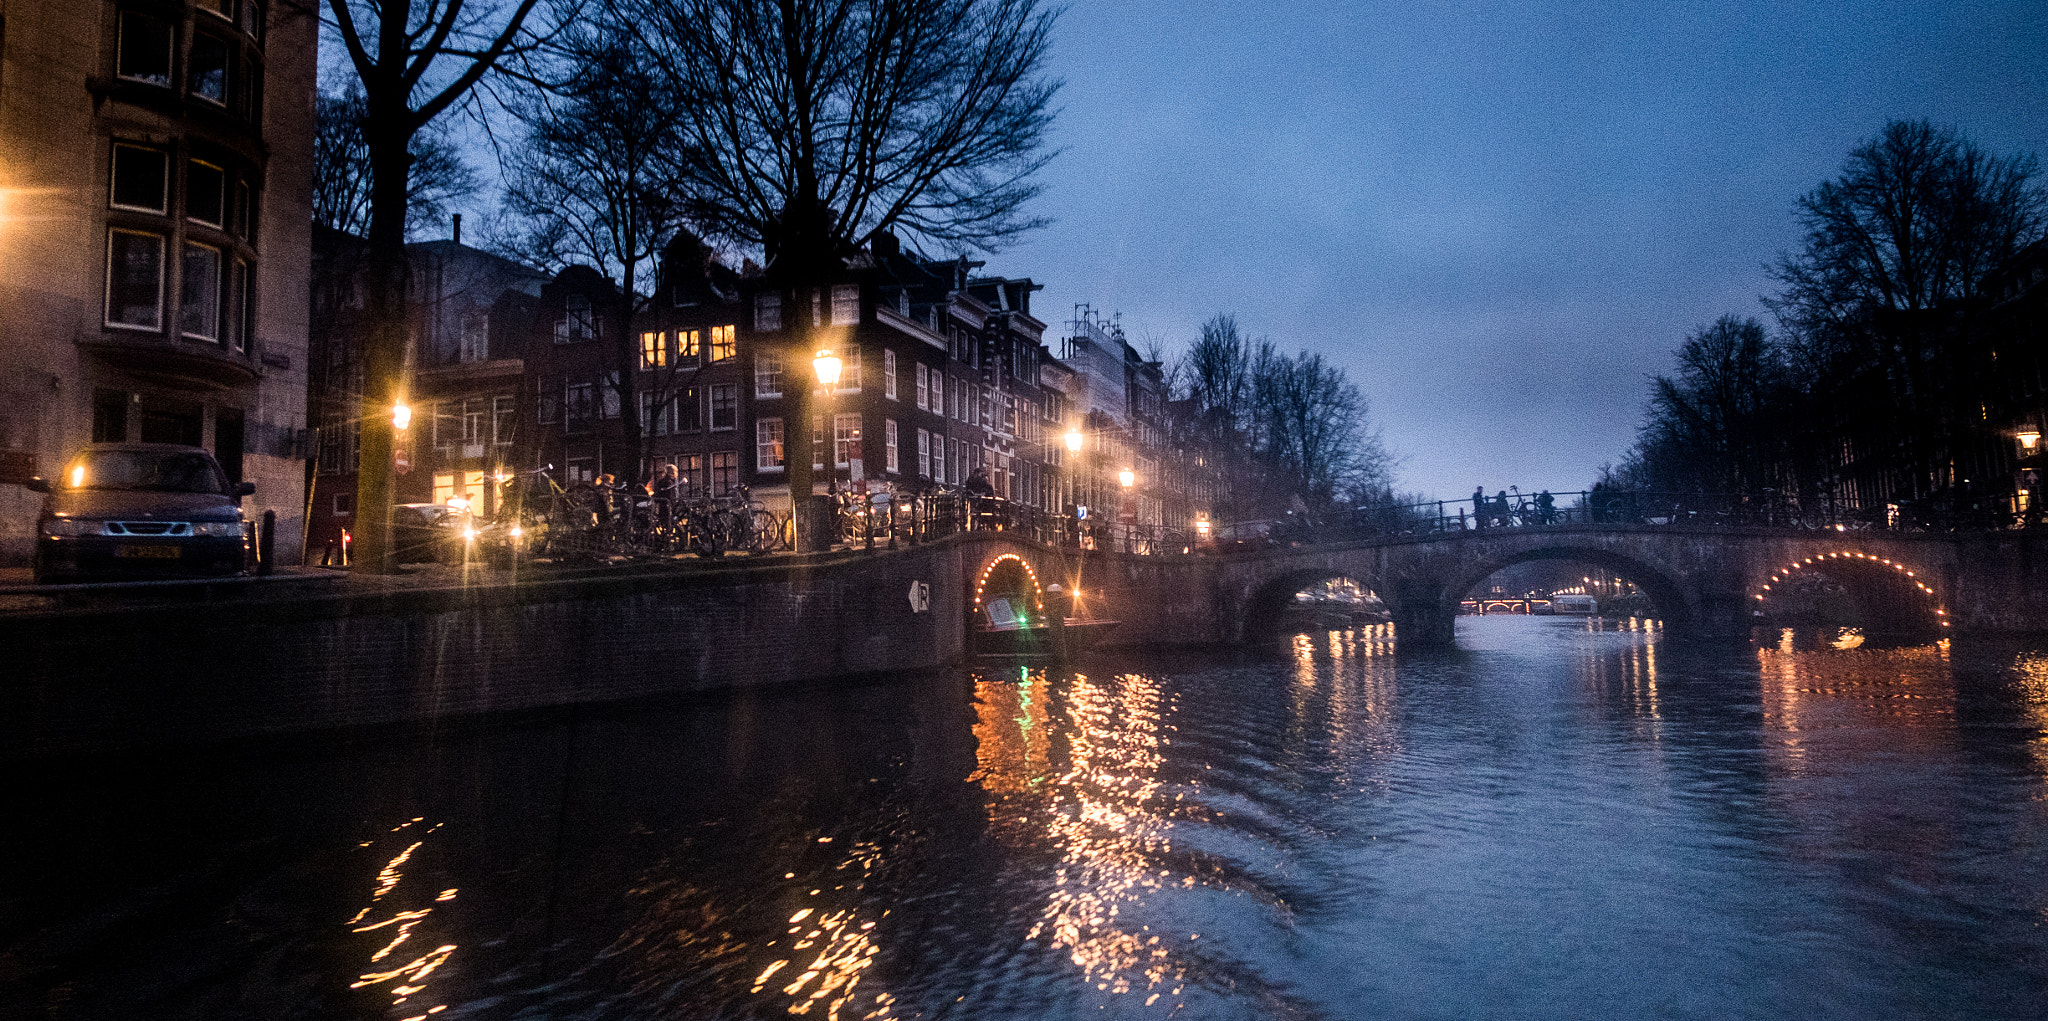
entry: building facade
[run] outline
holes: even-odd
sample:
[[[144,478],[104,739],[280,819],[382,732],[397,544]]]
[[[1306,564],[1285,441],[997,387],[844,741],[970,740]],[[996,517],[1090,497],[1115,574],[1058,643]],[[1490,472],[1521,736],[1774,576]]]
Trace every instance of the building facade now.
[[[243,509],[253,518],[276,512],[276,556],[296,561],[305,520],[307,290],[316,19],[310,7],[267,0],[149,0],[28,4],[0,2],[0,325],[0,482],[55,473],[76,449],[95,441],[179,442],[212,449],[232,479],[256,484]],[[0,563],[25,564],[32,554],[38,498],[17,485],[0,485]]]

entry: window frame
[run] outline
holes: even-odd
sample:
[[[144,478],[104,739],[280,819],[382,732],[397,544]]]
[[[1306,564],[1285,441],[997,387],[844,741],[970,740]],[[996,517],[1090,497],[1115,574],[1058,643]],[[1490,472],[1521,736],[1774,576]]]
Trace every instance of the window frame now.
[[[163,88],[172,88],[175,76],[178,45],[178,24],[151,13],[123,9],[118,15],[115,61],[115,78]],[[131,21],[148,21],[162,27],[164,36],[162,54],[162,74],[161,78],[123,72],[129,52]]]
[[[222,342],[222,301],[225,255],[221,246],[187,237],[182,239],[179,269],[180,285],[178,335],[183,338],[218,344]],[[196,292],[193,276],[193,258],[195,254],[210,254],[212,261],[211,278]],[[212,332],[196,332],[189,327],[196,306],[205,311],[201,325]]]
[[[787,463],[786,434],[783,418],[777,416],[756,418],[756,472],[785,472]]]
[[[739,403],[738,384],[734,383],[711,384],[709,391],[709,431],[732,431],[737,429]],[[721,409],[730,413],[730,420],[726,425],[719,424]],[[729,402],[720,402],[721,391],[729,398]]]
[[[883,349],[883,368],[882,372],[884,397],[889,400],[898,400],[897,369],[897,363],[896,352],[892,349]]]
[[[161,333],[166,327],[167,271],[168,246],[170,238],[168,232],[143,230],[110,225],[108,231],[105,290],[103,309],[103,327],[111,329],[122,329]],[[115,238],[119,234],[152,240],[155,244],[155,292],[153,321],[148,324],[115,320],[113,316],[115,292]]]
[[[110,152],[108,187],[108,209],[167,216],[170,210],[172,154],[165,148],[115,139]],[[125,204],[118,200],[121,165],[121,154],[124,149],[155,155],[161,163],[158,179],[158,203],[154,207]]]

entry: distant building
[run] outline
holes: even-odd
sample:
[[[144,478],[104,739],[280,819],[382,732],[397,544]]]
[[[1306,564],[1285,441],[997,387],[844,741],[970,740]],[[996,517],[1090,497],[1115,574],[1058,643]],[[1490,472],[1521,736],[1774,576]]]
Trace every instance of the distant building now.
[[[260,0],[157,0],[130,3],[73,1],[8,5],[0,32],[0,320],[8,334],[0,350],[0,482],[50,474],[87,442],[123,440],[193,443],[213,450],[230,476],[257,486],[244,506],[252,518],[277,513],[276,555],[295,561],[303,525],[308,253],[316,18],[310,6]],[[27,563],[39,499],[17,485],[0,485],[0,563]]]
[[[540,271],[453,241],[432,241],[408,245],[411,342],[406,357],[413,384],[408,397],[414,420],[398,443],[397,502],[442,502],[460,494],[482,511],[494,513],[498,487],[487,482],[526,463],[514,446],[520,436],[519,398],[528,391],[525,358],[548,276]],[[361,417],[363,300],[360,278],[363,243],[358,239],[322,230],[315,246],[309,411],[318,438],[312,449],[308,549],[316,559],[338,548],[344,531],[353,529],[359,460],[357,440]]]

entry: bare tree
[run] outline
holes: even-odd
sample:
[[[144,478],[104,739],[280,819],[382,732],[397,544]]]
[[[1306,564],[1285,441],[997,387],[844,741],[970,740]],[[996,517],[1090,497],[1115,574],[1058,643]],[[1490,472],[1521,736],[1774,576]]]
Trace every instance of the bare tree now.
[[[316,96],[313,214],[315,223],[341,233],[361,237],[368,233],[371,218],[369,149],[363,123],[368,111],[359,83],[351,81],[339,92]],[[411,237],[444,218],[450,200],[476,190],[479,178],[437,123],[426,127],[413,138],[410,150],[412,158],[407,184],[406,236]]]
[[[1319,355],[1304,351],[1291,358],[1276,354],[1269,345],[1261,345],[1253,383],[1258,423],[1258,450],[1272,475],[1315,511],[1327,510],[1343,496],[1387,488],[1392,464],[1376,431],[1370,429],[1368,401],[1343,372]]]
[[[1043,72],[1056,13],[1033,0],[643,0],[645,40],[663,69],[675,73],[692,116],[677,154],[693,180],[691,217],[714,240],[761,248],[772,284],[798,297],[826,284],[845,259],[885,231],[948,248],[993,247],[1043,223],[1023,212],[1040,187],[1031,180],[1053,154],[1043,144],[1058,83]],[[811,460],[798,443],[788,462],[793,499],[812,492]],[[797,315],[791,324],[801,341],[786,354],[805,362],[815,341],[809,316]],[[810,414],[811,394],[798,389],[788,435],[801,437]]]
[[[1690,335],[1676,353],[1678,374],[1654,376],[1649,412],[1638,442],[1639,471],[1652,479],[1651,488],[1722,493],[1754,493],[1783,483],[1786,415],[1793,410],[1793,396],[1783,357],[1758,320],[1728,315]]]
[[[1899,451],[1889,498],[1924,495],[1934,487],[1945,430],[1967,416],[1946,405],[1957,396],[1942,375],[1969,334],[1968,309],[1987,273],[2041,235],[2048,220],[2048,194],[2035,181],[2039,166],[2033,156],[1993,157],[1958,132],[1922,121],[1890,121],[1878,136],[1852,150],[1839,176],[1801,197],[1797,204],[1806,242],[1798,252],[1781,255],[1772,269],[1784,290],[1765,301],[1785,329],[1798,377],[1809,381],[1807,403],[1815,434],[1827,448],[1838,446],[1842,428],[1861,430],[1872,445]],[[1833,456],[1821,451],[1810,458],[1828,464]]]
[[[686,182],[680,180],[683,112],[673,81],[631,28],[633,12],[615,0],[605,0],[586,18],[557,31],[545,88],[526,93],[512,107],[528,131],[505,161],[507,208],[524,221],[521,253],[553,271],[581,262],[620,282],[614,307],[604,312],[608,327],[601,333],[607,372],[617,393],[632,472],[642,471],[647,432],[638,398],[643,377],[650,384],[651,414],[660,415],[675,398],[681,364],[672,351],[643,352],[632,322],[650,301],[656,260],[683,227]]]
[[[360,121],[370,170],[369,218],[365,281],[364,394],[359,436],[360,454],[356,518],[356,562],[368,572],[389,573],[395,569],[389,540],[395,425],[385,410],[404,402],[407,390],[403,372],[408,275],[404,248],[415,138],[426,125],[458,102],[509,53],[521,47],[522,28],[539,0],[466,3],[462,0],[327,0],[330,32],[340,41],[363,89],[364,115]]]

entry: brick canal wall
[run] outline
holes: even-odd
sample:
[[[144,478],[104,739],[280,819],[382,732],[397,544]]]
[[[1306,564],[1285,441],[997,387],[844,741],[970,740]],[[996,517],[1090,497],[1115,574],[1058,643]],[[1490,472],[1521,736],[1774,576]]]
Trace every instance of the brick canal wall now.
[[[0,716],[0,758],[12,759],[439,718],[933,667],[962,661],[972,578],[989,555],[990,542],[964,537],[909,550],[666,565],[498,585],[16,615],[0,619],[0,647],[7,650],[0,691],[10,709]],[[909,594],[913,580],[929,586],[929,610],[914,611]]]

